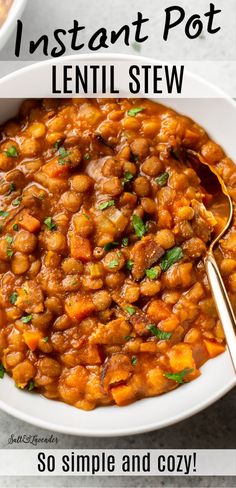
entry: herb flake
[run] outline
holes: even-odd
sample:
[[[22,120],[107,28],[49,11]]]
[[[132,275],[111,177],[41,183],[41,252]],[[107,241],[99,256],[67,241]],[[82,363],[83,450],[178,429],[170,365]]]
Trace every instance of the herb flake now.
[[[115,201],[114,200],[110,200],[110,201],[105,202],[99,205],[99,210],[101,210],[102,211],[115,205]]]
[[[184,254],[182,248],[177,246],[176,246],[166,252],[162,258],[161,262],[160,263],[161,270],[165,272],[166,271],[174,264],[178,261],[183,258]]]
[[[126,308],[126,310],[129,314],[130,315],[132,316],[133,315],[136,313],[136,309],[133,307],[129,305],[128,305],[124,308]]]
[[[159,328],[154,325],[156,324],[150,324],[147,328],[154,336],[161,340],[169,340],[172,335],[172,333],[168,332],[161,331]]]
[[[138,361],[136,356],[132,356],[131,358],[131,362],[132,366],[136,366]]]
[[[151,268],[146,270],[145,273],[148,279],[153,280],[157,279],[160,275],[161,271],[159,267],[153,267]]]
[[[5,373],[5,369],[2,363],[0,363],[0,379],[3,379]]]
[[[47,217],[44,221],[44,223],[51,231],[56,229],[57,227],[57,226],[53,221],[52,217]]]
[[[21,321],[25,324],[29,323],[30,321],[31,323],[32,317],[32,313],[31,315],[23,316],[21,319]]]
[[[185,376],[186,376],[193,372],[195,370],[193,369],[187,368],[183,369],[183,370],[176,373],[166,373],[163,375],[167,377],[167,378],[177,382],[177,383],[182,384],[186,381],[184,381]]]
[[[7,156],[8,157],[17,158],[18,156],[18,152],[16,147],[14,146],[9,146],[7,150],[5,152]]]
[[[133,215],[132,220],[133,225],[135,232],[135,233],[138,238],[142,238],[143,236],[146,232],[147,231],[146,226],[143,221],[141,217],[137,215]]]
[[[9,297],[9,300],[12,305],[16,305],[15,304],[17,300],[18,296],[17,292],[13,292]]]
[[[133,108],[129,110],[128,109],[128,114],[130,117],[134,117],[139,113],[145,110],[145,108],[139,107],[135,107],[137,108]]]
[[[164,172],[160,174],[155,180],[158,185],[162,187],[166,186],[169,176],[169,173],[168,172]]]

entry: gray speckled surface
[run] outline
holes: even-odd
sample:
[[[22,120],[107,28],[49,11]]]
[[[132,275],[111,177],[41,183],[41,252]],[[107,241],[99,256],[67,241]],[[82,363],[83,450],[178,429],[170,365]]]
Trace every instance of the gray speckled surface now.
[[[168,51],[162,52],[156,42],[154,33],[160,27],[160,14],[157,6],[174,3],[163,0],[148,0],[144,3],[140,0],[98,0],[90,0],[88,10],[88,3],[84,0],[74,0],[65,2],[61,0],[29,0],[24,16],[25,34],[31,38],[46,31],[50,32],[53,28],[66,25],[72,19],[77,17],[86,24],[91,32],[95,30],[97,25],[109,25],[118,26],[135,18],[134,14],[139,10],[151,19],[150,26],[150,40],[142,47],[141,54],[156,57],[172,59],[189,59],[188,64],[192,70],[202,74],[210,80],[215,79],[218,84],[226,89],[229,93],[236,94],[236,86],[235,65],[233,61],[235,55],[231,37],[220,39],[220,49],[215,49],[215,45],[203,38],[192,48],[191,44],[185,42],[179,33],[174,43],[170,43]],[[111,448],[135,449],[174,448],[189,448],[198,449],[202,448],[229,449],[235,448],[236,421],[236,391],[235,389],[214,405],[197,415],[174,426],[150,433],[142,435],[123,438],[95,439],[70,436],[59,434],[57,448]],[[169,477],[133,477],[61,478],[20,478],[0,478],[0,486],[6,488],[52,487],[140,487],[144,486],[155,487],[235,487],[235,479],[231,478]],[[42,437],[50,435],[47,431],[33,427],[0,411],[0,448],[9,448],[8,439],[10,435],[35,434]],[[20,67],[20,63],[16,63],[13,59],[12,53],[14,42],[14,34],[0,54],[0,60],[9,61],[0,64],[0,76]],[[114,52],[131,52],[138,54],[130,48],[124,48],[119,44],[112,48]],[[198,9],[202,9],[210,4],[204,0],[198,0]],[[188,0],[185,4],[192,8],[195,4],[194,0]],[[227,5],[234,7],[234,0],[228,0]],[[211,61],[214,59],[221,59],[221,65]],[[200,63],[199,60],[208,60],[208,63]],[[48,447],[45,443],[38,447]],[[14,447],[21,448],[22,444]]]

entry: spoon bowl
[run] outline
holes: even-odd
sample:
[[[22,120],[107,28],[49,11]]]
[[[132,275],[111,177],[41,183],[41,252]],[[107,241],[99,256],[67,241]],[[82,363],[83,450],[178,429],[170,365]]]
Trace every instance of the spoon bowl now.
[[[233,216],[233,203],[223,180],[217,173],[205,160],[200,154],[192,150],[188,150],[187,153],[192,166],[195,170],[200,179],[203,188],[209,190],[212,197],[206,205],[207,210],[211,211],[217,222],[212,235],[212,239],[210,243],[204,259],[204,262],[212,293],[218,313],[220,319],[225,333],[227,344],[235,371],[236,373],[236,322],[235,317],[226,289],[217,264],[213,252],[216,245],[227,231],[231,224]]]

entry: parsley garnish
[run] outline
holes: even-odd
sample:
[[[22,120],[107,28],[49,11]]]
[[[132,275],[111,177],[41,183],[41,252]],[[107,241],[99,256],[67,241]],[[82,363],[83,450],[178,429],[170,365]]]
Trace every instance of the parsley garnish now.
[[[16,187],[14,183],[11,183],[9,187],[8,194],[9,195],[16,190]]]
[[[131,181],[134,177],[134,175],[130,172],[128,171],[124,173],[124,177],[122,181],[122,186],[123,186],[127,183]]]
[[[18,152],[16,147],[14,146],[10,146],[5,152],[8,157],[10,157],[17,158],[18,156]]]
[[[18,231],[19,229],[18,224],[15,223],[12,227],[12,228],[14,231]]]
[[[5,371],[5,369],[2,363],[0,363],[0,379],[3,379]]]
[[[155,180],[158,185],[162,187],[166,185],[169,177],[169,173],[168,172],[164,172],[158,176]]]
[[[109,251],[119,245],[119,242],[115,241],[111,242],[108,242],[108,243],[104,245],[104,249],[105,251]]]
[[[125,336],[124,335],[124,340],[127,341],[128,341],[133,337],[129,335]]]
[[[132,270],[134,263],[135,262],[129,259],[126,263],[126,267],[130,272]]]
[[[108,267],[112,269],[119,265],[119,260],[117,259],[113,259],[108,265]]]
[[[12,204],[12,205],[16,207],[19,206],[22,200],[22,197],[19,197],[13,201]]]
[[[89,153],[85,153],[84,156],[84,160],[90,160],[90,154]]]
[[[10,244],[12,244],[13,240],[13,237],[9,235],[6,236],[6,241]]]
[[[151,268],[146,270],[145,273],[148,278],[152,280],[153,280],[157,279],[160,275],[161,271],[159,267],[153,267]]]
[[[126,311],[130,314],[128,315],[134,315],[136,313],[136,309],[134,307],[127,305],[126,307]]]
[[[132,221],[136,236],[140,238],[146,233],[146,226],[141,218],[137,215],[133,215],[132,220]]]
[[[58,150],[62,142],[62,139],[59,139],[55,142],[54,147],[57,151]]]
[[[82,213],[82,215],[88,220],[90,220],[89,214],[88,216],[86,213]]]
[[[162,271],[166,271],[174,264],[178,261],[183,258],[183,251],[181,247],[176,246],[176,247],[173,248],[167,251],[164,255],[160,263],[160,268],[161,266]]]
[[[150,324],[147,328],[152,334],[153,335],[157,337],[158,339],[163,340],[169,340],[172,335],[172,333],[168,332],[161,331],[160,329],[155,326],[155,324]]]
[[[134,366],[136,366],[138,361],[136,356],[132,356],[131,360],[131,364]]]
[[[28,383],[28,390],[29,392],[33,390],[35,387],[35,385],[34,380],[30,380]]]
[[[32,313],[31,315],[23,316],[21,319],[22,322],[26,324],[30,322],[32,319]]]
[[[13,255],[13,250],[9,249],[7,249],[6,253],[9,258],[10,256],[10,259]]]
[[[115,205],[115,201],[114,200],[110,200],[110,201],[105,202],[99,205],[99,210],[101,210],[102,211]]]
[[[49,337],[47,336],[43,338],[43,342],[47,343],[49,339]]]
[[[5,211],[0,211],[0,216],[4,218],[7,218],[9,216],[9,212]]]
[[[53,230],[57,228],[57,226],[54,222],[53,224],[53,220],[52,217],[48,217],[44,220],[44,224],[50,229],[48,230]]]
[[[132,117],[135,117],[136,115],[146,109],[140,107],[140,109],[138,106],[137,108],[133,108],[129,110],[128,111],[128,115]]]
[[[127,247],[129,243],[129,238],[128,237],[124,237],[122,240],[122,245],[123,247]]]
[[[175,381],[180,384],[184,383],[184,377],[188,375],[194,371],[194,369],[187,368],[183,369],[183,370],[176,373],[166,373],[163,375],[167,377],[167,378],[172,380]]]
[[[17,292],[14,292],[10,295],[9,300],[12,305],[14,305],[16,303],[18,296]]]
[[[65,146],[61,146],[59,149],[59,153],[58,164],[63,165],[65,164],[65,158],[67,158],[70,154],[70,152],[66,151],[67,150],[63,147]]]

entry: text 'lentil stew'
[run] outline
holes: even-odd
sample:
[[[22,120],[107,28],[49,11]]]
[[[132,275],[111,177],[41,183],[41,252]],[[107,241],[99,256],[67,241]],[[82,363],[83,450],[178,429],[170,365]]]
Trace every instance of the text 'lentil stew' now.
[[[208,208],[212,196],[202,185],[186,154],[188,148],[199,151],[208,163],[214,165],[228,186],[232,198],[236,200],[236,168],[217,144],[211,141],[203,129],[189,119],[159,104],[143,99],[92,99],[52,100],[46,99],[41,101],[24,101],[18,118],[7,122],[1,130],[0,149],[0,338],[1,378],[7,370],[19,388],[39,391],[48,398],[60,400],[86,410],[113,403],[122,406],[144,397],[159,395],[198,377],[202,364],[226,350],[224,333],[213,302],[202,259],[217,222]],[[236,304],[236,231],[234,225],[215,251],[234,309]]]

